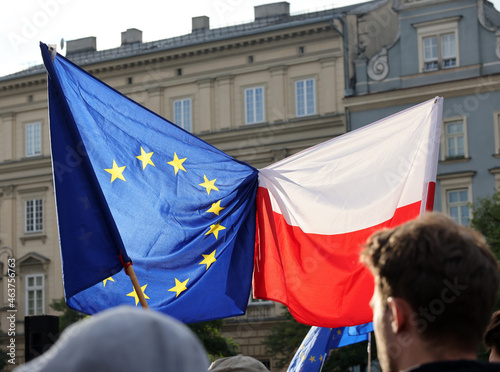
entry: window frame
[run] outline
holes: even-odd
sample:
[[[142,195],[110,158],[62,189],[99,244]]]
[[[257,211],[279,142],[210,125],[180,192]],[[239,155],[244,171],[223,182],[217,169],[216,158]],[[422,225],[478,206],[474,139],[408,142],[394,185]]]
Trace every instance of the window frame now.
[[[24,200],[24,216],[25,226],[24,230],[25,234],[36,234],[44,232],[44,200],[41,196],[28,199]],[[33,202],[32,220],[29,224],[28,222],[28,203]],[[39,224],[37,222],[37,202],[40,202],[41,216],[40,218],[41,220]],[[28,227],[32,225],[33,229],[29,231]]]
[[[42,121],[36,121],[34,122],[30,122],[25,124],[25,157],[34,157],[42,155]]]
[[[317,115],[317,91],[316,93],[317,86],[315,77],[308,77],[304,78],[298,79],[294,81],[295,99],[295,111],[296,117],[300,118],[310,116]],[[313,108],[312,112],[309,112],[307,92],[307,84],[308,80],[313,82],[312,96]],[[304,83],[304,95],[303,106],[305,107],[299,107],[303,104],[299,104],[299,91],[298,84],[300,83]],[[298,110],[303,108],[304,112],[302,115]]]
[[[466,117],[452,117],[443,119],[442,123],[441,138],[441,161],[464,159],[468,159],[469,157],[468,147],[467,122]],[[462,122],[462,127],[464,143],[464,154],[456,156],[450,156],[449,153],[448,139],[451,137],[457,137],[452,135],[448,135],[446,130],[448,125],[457,122]]]
[[[192,133],[193,116],[193,112],[192,108],[193,106],[192,101],[193,101],[191,97],[184,97],[182,98],[178,98],[174,99],[172,104],[173,112],[174,123],[188,132]],[[185,108],[187,102],[189,102],[189,112],[188,110],[189,118],[189,122],[190,123],[186,124],[186,106]],[[180,104],[181,106],[180,120],[178,120],[176,108],[176,104]]]
[[[413,26],[417,29],[418,45],[419,67],[419,73],[425,73],[438,71],[449,70],[460,66],[460,62],[458,22],[462,17],[458,16],[444,19],[413,24]],[[425,66],[426,62],[425,57],[424,40],[431,37],[436,37],[437,49],[437,69],[426,69]],[[443,56],[443,36],[454,34],[455,56],[455,63],[453,66],[445,67],[444,64],[445,60]]]
[[[245,124],[248,125],[263,123],[266,121],[266,114],[265,105],[266,101],[265,96],[265,85],[260,85],[244,88],[243,96],[244,102],[244,110]],[[249,92],[253,92],[252,107],[251,107],[254,120],[250,121],[249,116],[248,96]],[[261,118],[257,117],[259,113],[258,110],[258,104],[256,91],[259,90],[262,92],[261,96],[262,98],[260,102],[261,106]]]
[[[494,128],[495,148],[494,155],[496,155],[496,157],[500,157],[500,111],[495,111],[494,114]]]
[[[441,199],[441,211],[451,217],[450,212],[449,214],[450,206],[448,200],[448,193],[451,191],[463,190],[467,189],[467,202],[470,206],[473,200],[472,179],[476,172],[472,171],[469,171],[467,172],[463,172],[448,174],[438,175],[437,178],[439,181],[441,192],[440,191]],[[469,205],[469,223],[472,218],[472,209]]]
[[[469,226],[471,218],[471,210],[470,206],[471,202],[470,199],[469,190],[468,186],[463,188],[452,188],[446,190],[446,206],[447,208],[446,213],[459,224],[466,226]],[[449,197],[451,193],[460,193],[465,191],[467,193],[467,197],[465,201],[460,200],[456,202],[451,202]],[[468,214],[467,219],[468,224],[464,224],[462,220],[462,208],[466,206]],[[458,212],[457,220],[452,216],[451,209],[453,208],[458,208]]]
[[[25,315],[28,316],[37,315],[41,315],[45,314],[45,274],[29,274],[25,276]],[[34,296],[33,301],[34,301],[33,308],[33,314],[30,314],[29,295],[30,290],[34,292]],[[37,292],[41,290],[41,314],[38,313],[37,298]],[[29,279],[33,278],[34,285],[29,287]],[[41,278],[41,285],[37,285],[37,278]]]

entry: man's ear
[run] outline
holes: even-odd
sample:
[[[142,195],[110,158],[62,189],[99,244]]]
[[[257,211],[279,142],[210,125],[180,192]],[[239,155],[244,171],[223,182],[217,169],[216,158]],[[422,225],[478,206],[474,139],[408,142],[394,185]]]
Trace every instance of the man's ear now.
[[[404,299],[395,297],[388,297],[387,302],[391,315],[392,315],[391,328],[394,334],[397,334],[404,330],[408,324],[411,313],[411,308],[409,304]]]

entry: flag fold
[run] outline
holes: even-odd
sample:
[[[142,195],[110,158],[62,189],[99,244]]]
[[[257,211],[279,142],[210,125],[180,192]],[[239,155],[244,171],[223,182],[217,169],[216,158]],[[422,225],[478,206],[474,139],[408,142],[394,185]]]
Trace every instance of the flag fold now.
[[[378,229],[392,227],[414,218],[432,207],[437,167],[442,110],[442,98],[436,98],[298,153],[259,171],[259,188],[257,194],[257,219],[256,246],[253,283],[254,297],[281,302],[287,306],[292,314],[299,322],[319,327],[342,327],[366,323],[372,320],[369,302],[373,292],[373,277],[359,261],[359,253],[368,236]]]
[[[245,163],[238,161],[116,91],[58,54],[52,62],[47,46],[41,43],[42,54],[48,74],[50,130],[55,189],[66,301],[71,308],[89,314],[120,304],[138,305],[138,297],[121,266],[130,256],[142,290],[150,308],[164,312],[185,322],[195,322],[244,314],[249,296],[253,264],[255,225],[255,197],[258,184],[257,170]]]
[[[293,358],[286,372],[316,372],[320,371],[328,356],[330,350],[357,343],[368,340],[369,333],[373,331],[373,324],[372,322],[357,326],[334,328],[324,328],[312,326]]]

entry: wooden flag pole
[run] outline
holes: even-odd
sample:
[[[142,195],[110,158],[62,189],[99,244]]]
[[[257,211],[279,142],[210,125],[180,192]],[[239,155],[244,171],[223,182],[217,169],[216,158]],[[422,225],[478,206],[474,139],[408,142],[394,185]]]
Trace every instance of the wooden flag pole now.
[[[132,282],[135,291],[141,304],[142,308],[150,310],[149,309],[149,307],[147,303],[144,295],[140,286],[137,278],[134,271],[132,263],[131,262],[125,265],[124,264],[126,273],[130,278]]]
[[[367,353],[368,351],[368,363],[367,372],[371,372],[371,338],[372,340],[371,336],[372,332],[370,332],[368,338]]]

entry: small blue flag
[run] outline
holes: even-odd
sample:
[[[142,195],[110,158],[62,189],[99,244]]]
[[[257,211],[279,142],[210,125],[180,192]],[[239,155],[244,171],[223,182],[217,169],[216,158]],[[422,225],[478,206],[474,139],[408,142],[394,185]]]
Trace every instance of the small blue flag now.
[[[369,333],[373,331],[373,323],[371,323],[355,326],[336,328],[311,327],[308,333],[293,358],[288,368],[287,372],[315,372],[320,371],[331,349],[334,349],[368,340]]]
[[[166,313],[184,322],[196,322],[244,314],[248,301],[252,276],[255,229],[255,198],[258,182],[257,170],[245,163],[238,161],[138,104],[106,85],[60,55],[56,55],[53,61],[46,45],[41,43],[42,54],[48,74],[51,144],[65,293],[67,303],[71,308],[89,314],[120,304],[137,305],[139,301],[130,280],[121,268],[130,258],[149,307]]]

